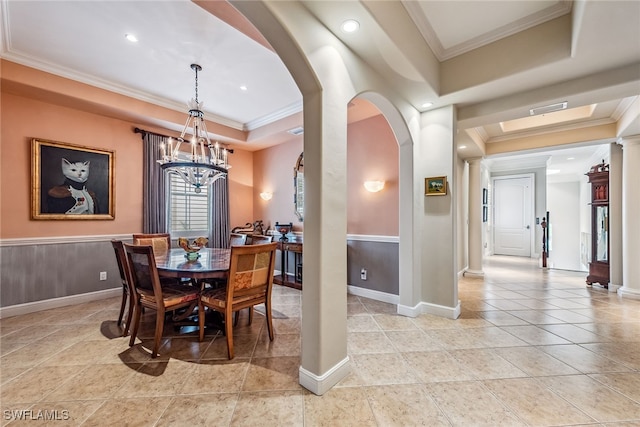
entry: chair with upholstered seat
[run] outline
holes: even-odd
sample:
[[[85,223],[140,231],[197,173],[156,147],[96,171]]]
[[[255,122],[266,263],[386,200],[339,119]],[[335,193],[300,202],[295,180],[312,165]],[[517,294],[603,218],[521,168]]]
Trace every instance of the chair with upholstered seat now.
[[[174,284],[161,286],[160,278],[156,266],[153,247],[149,245],[134,245],[124,244],[128,262],[130,267],[134,293],[135,310],[133,326],[129,345],[133,347],[138,331],[143,307],[157,311],[156,319],[154,341],[151,357],[155,358],[158,353],[160,341],[162,337],[166,312],[193,305],[197,302],[199,295],[199,289],[190,285]]]
[[[119,240],[111,240],[114,249],[123,289],[121,305],[117,323],[119,327],[122,323],[125,307],[128,303],[128,312],[125,325],[123,329],[122,336],[127,336],[129,333],[131,323],[133,315],[134,302],[132,297],[135,293],[132,283],[131,274],[124,247],[123,242]]]
[[[229,247],[239,245],[243,245],[245,244],[247,239],[247,235],[246,234],[236,233],[230,233],[229,243]]]
[[[271,243],[272,241],[272,237],[274,236],[268,235],[253,235],[249,236],[251,240],[250,244],[255,245],[260,244]]]
[[[171,237],[169,233],[153,233],[147,234],[137,233],[132,235],[134,245],[149,245],[153,246],[154,253],[158,254],[164,252],[166,252],[171,249]]]
[[[231,246],[230,265],[226,287],[205,290],[201,293],[199,301],[199,341],[204,340],[204,330],[205,307],[219,312],[223,314],[229,359],[234,358],[232,313],[248,307],[253,312],[253,306],[264,303],[268,331],[270,340],[274,338],[272,319],[271,297],[275,262],[275,254],[277,243],[237,246]]]

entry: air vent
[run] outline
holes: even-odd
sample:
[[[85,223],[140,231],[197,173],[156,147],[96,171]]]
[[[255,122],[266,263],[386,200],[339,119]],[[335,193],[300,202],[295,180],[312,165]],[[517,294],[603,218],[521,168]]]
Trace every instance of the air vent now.
[[[293,135],[300,135],[304,133],[304,128],[300,126],[289,130],[287,132]]]
[[[567,109],[568,102],[565,101],[560,103],[552,104],[546,106],[531,108],[530,113],[531,116],[549,113],[552,112],[559,111]]]

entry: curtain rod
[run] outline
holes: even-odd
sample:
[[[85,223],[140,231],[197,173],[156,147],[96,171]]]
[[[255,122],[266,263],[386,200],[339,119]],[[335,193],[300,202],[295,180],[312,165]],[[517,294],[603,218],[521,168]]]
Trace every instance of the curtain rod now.
[[[146,134],[150,134],[166,138],[177,138],[166,135],[150,131],[135,127],[134,129],[134,133],[140,133],[142,138],[144,138]],[[232,154],[234,153],[234,149],[227,149],[227,153],[228,152]]]

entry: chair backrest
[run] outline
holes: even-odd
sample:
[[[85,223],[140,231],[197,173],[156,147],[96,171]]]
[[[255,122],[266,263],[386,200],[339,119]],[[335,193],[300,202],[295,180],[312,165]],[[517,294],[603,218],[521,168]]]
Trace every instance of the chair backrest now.
[[[260,244],[271,243],[272,241],[272,235],[252,235],[248,238],[252,240],[251,241],[250,244],[255,245]]]
[[[133,289],[137,291],[139,289],[152,290],[154,294],[157,306],[162,306],[163,299],[160,280],[156,266],[153,247],[149,245],[130,245],[125,243],[124,246],[126,252],[131,274]]]
[[[130,295],[132,295],[135,293],[133,287],[131,275],[131,271],[127,260],[127,256],[125,251],[123,242],[119,240],[111,240],[113,246],[119,270],[122,283],[128,290]]]
[[[242,301],[246,301],[255,298],[270,298],[273,281],[275,262],[275,257],[277,243],[273,243],[257,245],[234,246],[231,248],[230,265],[227,288],[227,301],[228,307],[232,305],[234,299]]]
[[[230,233],[229,244],[230,248],[231,246],[244,245],[246,242],[247,236],[246,234],[236,233]]]
[[[166,233],[156,233],[152,234],[133,234],[133,245],[149,245],[153,246],[154,252],[157,253],[167,252],[171,247],[171,238],[170,234]]]

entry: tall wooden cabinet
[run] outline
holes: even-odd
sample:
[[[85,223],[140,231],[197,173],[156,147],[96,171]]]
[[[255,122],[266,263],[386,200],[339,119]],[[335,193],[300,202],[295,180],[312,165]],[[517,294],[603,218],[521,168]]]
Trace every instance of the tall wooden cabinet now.
[[[598,283],[607,289],[610,276],[609,253],[609,165],[604,163],[593,166],[587,174],[591,188],[591,217],[592,243],[591,260],[589,264],[589,274],[586,280],[587,284]]]

